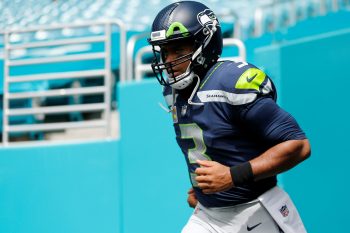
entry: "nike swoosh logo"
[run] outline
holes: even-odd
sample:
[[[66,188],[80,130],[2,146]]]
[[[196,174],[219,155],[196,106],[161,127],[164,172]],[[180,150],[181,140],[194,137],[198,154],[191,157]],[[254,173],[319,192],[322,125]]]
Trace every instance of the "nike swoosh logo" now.
[[[257,75],[256,73],[254,76],[250,78],[248,76],[246,79],[248,83],[249,81],[249,83],[253,81],[253,80]]]
[[[247,225],[247,231],[251,231],[255,228],[261,224],[261,222],[255,225],[250,227]]]

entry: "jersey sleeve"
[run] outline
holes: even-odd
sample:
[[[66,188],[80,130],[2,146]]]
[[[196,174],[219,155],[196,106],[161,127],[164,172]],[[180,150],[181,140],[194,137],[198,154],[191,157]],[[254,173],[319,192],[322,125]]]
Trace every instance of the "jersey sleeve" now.
[[[246,62],[242,68],[240,63],[233,63],[226,63],[223,69],[219,70],[219,85],[218,89],[221,91],[215,96],[222,96],[221,101],[229,104],[222,108],[230,106],[228,112],[232,119],[240,119],[243,111],[247,109],[247,106],[252,104],[257,101],[261,98],[269,98],[273,101],[277,101],[277,93],[274,85],[272,81],[264,72],[253,65]]]
[[[259,136],[263,141],[272,144],[277,144],[285,141],[292,140],[299,140],[306,139],[305,133],[302,130],[292,115],[288,113],[277,105],[273,99],[263,97],[265,98],[260,98],[254,102],[246,106],[244,110],[241,111],[241,119],[243,123],[249,131],[253,132]]]
[[[229,63],[221,72],[220,86],[219,89],[227,93],[227,97],[231,105],[240,106],[249,104],[253,102],[262,96],[268,96],[276,101],[277,97],[277,93],[274,85],[272,81],[264,72],[253,65],[246,63],[246,65],[240,68],[240,63]]]

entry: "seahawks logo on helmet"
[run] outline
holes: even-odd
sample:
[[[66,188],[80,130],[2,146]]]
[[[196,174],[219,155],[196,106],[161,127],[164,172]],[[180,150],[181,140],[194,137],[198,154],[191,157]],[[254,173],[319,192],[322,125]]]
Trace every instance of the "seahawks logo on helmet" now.
[[[205,10],[201,12],[197,15],[197,19],[199,23],[203,26],[210,24],[214,23],[212,22],[218,19],[216,17],[213,11],[209,9],[205,9]],[[217,20],[217,22],[219,27],[219,23]]]

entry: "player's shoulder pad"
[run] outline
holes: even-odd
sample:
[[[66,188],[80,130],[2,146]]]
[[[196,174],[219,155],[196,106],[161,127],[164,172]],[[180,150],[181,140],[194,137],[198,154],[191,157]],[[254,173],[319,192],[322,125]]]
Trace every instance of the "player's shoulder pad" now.
[[[215,72],[206,80],[204,80],[199,95],[208,97],[213,96],[212,101],[227,102],[233,105],[238,105],[247,104],[254,101],[259,95],[268,95],[275,96],[275,89],[273,84],[269,77],[261,70],[251,64],[244,62],[225,61],[220,66],[216,68]]]

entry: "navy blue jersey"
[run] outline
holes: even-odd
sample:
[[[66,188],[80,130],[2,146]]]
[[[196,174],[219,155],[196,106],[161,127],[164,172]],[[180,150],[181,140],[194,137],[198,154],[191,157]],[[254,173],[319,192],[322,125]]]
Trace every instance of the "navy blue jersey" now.
[[[201,80],[199,88],[192,102],[203,103],[203,105],[189,105],[188,100],[169,87],[164,88],[164,95],[169,107],[173,109],[172,113],[177,142],[185,156],[187,162],[190,179],[200,203],[208,207],[218,207],[235,205],[247,202],[257,198],[261,194],[276,185],[276,177],[272,177],[233,188],[227,191],[210,194],[205,194],[197,187],[194,170],[199,167],[195,160],[213,160],[230,167],[250,160],[260,155],[271,147],[284,141],[304,139],[305,135],[292,116],[276,105],[276,90],[270,78],[263,72],[251,64],[239,62],[224,61],[216,63]]]

